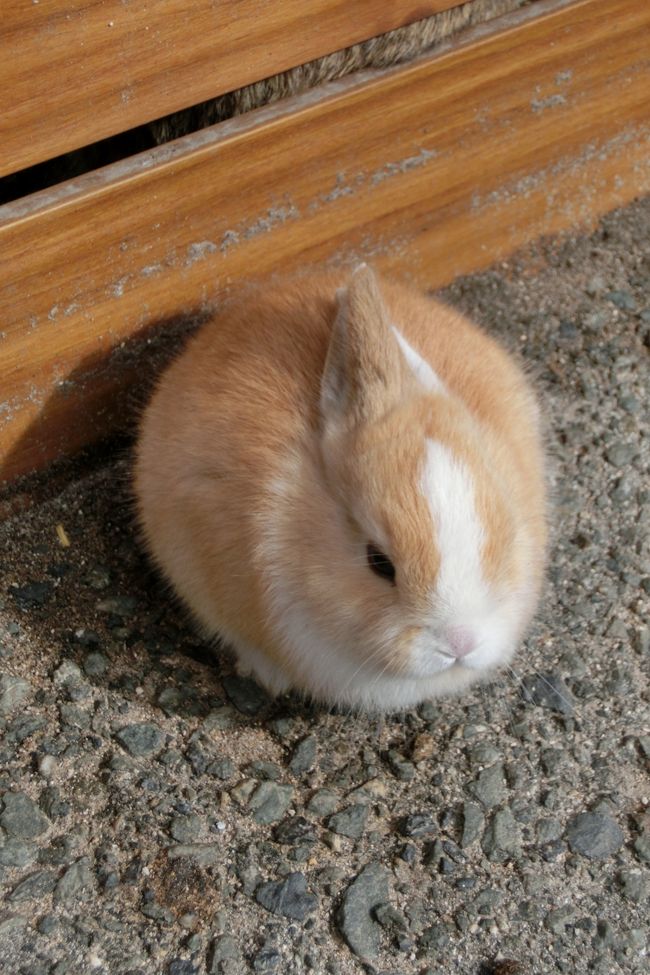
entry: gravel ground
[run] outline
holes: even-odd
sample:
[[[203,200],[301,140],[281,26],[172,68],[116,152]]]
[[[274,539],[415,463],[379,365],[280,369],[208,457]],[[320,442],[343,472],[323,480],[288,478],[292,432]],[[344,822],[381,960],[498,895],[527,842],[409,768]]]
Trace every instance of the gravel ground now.
[[[650,631],[650,486],[648,471],[648,351],[650,331],[650,199],[607,217],[593,235],[545,242],[484,273],[457,282],[444,293],[532,364],[547,417],[554,499],[552,552],[543,609],[510,674],[466,696],[383,719],[325,711],[288,698],[269,702],[256,686],[235,676],[230,661],[203,645],[137,549],[127,498],[128,456],[87,471],[62,492],[14,515],[0,527],[0,969],[12,975],[174,975],[258,973],[349,975],[363,971],[391,975],[529,975],[533,973],[625,973],[647,971],[650,834],[650,713],[648,666]]]

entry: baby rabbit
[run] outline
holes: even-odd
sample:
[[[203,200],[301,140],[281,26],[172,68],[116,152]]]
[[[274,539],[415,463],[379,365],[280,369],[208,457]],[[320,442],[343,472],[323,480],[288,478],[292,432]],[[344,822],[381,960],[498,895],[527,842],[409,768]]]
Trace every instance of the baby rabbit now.
[[[536,401],[520,369],[496,343],[458,313],[403,286],[379,278],[363,264],[354,271],[316,274],[262,286],[228,305],[196,335],[164,375],[144,415],[137,447],[135,486],[140,521],[150,554],[208,634],[218,635],[234,649],[241,673],[250,673],[273,694],[294,688],[319,700],[370,710],[404,709],[487,676],[510,659],[535,608],[542,577],[546,536],[543,458]]]

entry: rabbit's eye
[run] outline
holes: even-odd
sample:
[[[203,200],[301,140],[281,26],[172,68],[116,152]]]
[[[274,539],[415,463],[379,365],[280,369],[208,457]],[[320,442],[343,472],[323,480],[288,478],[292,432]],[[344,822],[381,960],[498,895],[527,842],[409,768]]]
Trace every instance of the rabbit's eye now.
[[[368,566],[375,574],[385,579],[394,585],[396,572],[395,567],[391,561],[384,553],[371,543],[368,542],[366,552]]]

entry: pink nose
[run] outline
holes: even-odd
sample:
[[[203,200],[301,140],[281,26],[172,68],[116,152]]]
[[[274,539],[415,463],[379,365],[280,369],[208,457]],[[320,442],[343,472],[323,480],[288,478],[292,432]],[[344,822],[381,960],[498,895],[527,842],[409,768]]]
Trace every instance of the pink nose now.
[[[477,642],[475,636],[469,628],[464,626],[449,627],[446,635],[450,650],[453,655],[458,658],[464,657],[470,653],[475,649]]]

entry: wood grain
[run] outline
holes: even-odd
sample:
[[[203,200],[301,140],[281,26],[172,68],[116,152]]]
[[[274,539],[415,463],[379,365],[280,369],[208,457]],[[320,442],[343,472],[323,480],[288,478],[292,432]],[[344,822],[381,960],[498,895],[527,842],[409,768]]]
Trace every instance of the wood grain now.
[[[506,28],[480,27],[469,40],[403,68],[365,74],[231,121],[132,160],[0,209],[1,288],[0,295],[2,401],[0,408],[1,477],[8,478],[37,467],[126,424],[131,403],[138,400],[155,340],[215,302],[235,283],[321,261],[348,262],[362,257],[423,284],[443,284],[458,274],[483,267],[540,234],[592,223],[599,214],[650,189],[649,65],[646,39],[650,28],[650,6],[631,0],[544,0],[509,17]]]
[[[459,0],[391,0],[355,0],[353,16],[347,0],[277,0],[263,4],[255,0],[39,0],[4,0],[0,28],[0,176],[20,169],[221,94],[456,5]]]

